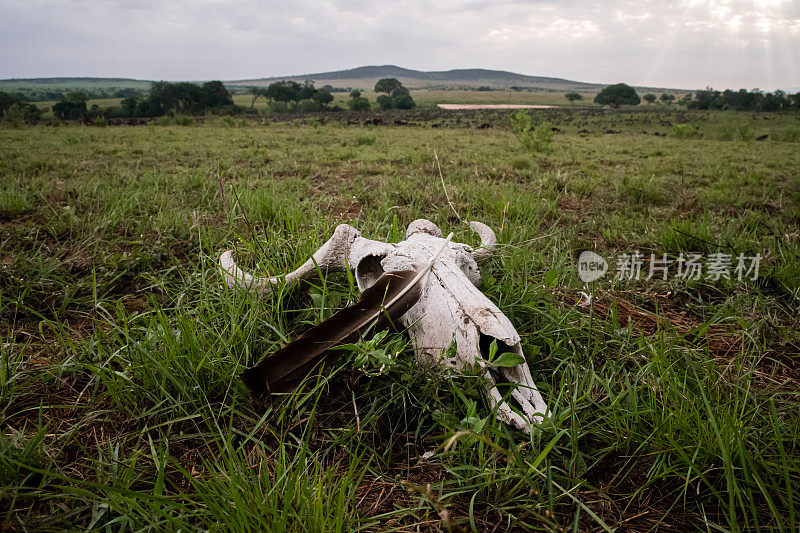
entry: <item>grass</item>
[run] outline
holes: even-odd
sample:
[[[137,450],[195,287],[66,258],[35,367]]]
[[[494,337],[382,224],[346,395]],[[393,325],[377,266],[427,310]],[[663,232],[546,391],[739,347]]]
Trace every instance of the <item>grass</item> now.
[[[624,111],[592,114],[566,110],[542,115],[558,129],[547,157],[531,156],[505,128],[349,127],[335,123],[207,124],[134,127],[33,127],[0,130],[0,421],[0,498],[4,528],[42,529],[350,531],[379,529],[500,530],[797,530],[800,481],[798,402],[800,222],[797,143],[780,141],[798,123],[792,115]],[[215,263],[220,251],[232,247],[249,270],[282,273],[302,263],[344,221],[355,225],[369,238],[398,242],[412,219],[429,218],[460,242],[476,244],[476,237],[454,216],[443,189],[435,154],[454,207],[462,218],[481,220],[496,229],[500,244],[494,258],[482,266],[484,292],[505,312],[522,336],[532,373],[555,415],[527,436],[495,422],[474,375],[417,365],[403,333],[388,336],[381,345],[401,355],[387,373],[371,378],[353,367],[353,353],[278,402],[253,402],[237,374],[358,295],[347,276],[333,274],[260,300],[221,287]],[[757,280],[597,281],[593,307],[582,306],[575,256],[589,248],[611,260],[622,253],[759,253],[764,257]],[[739,138],[741,124],[779,139],[756,142]],[[674,123],[698,124],[697,135],[682,138],[672,132]]]

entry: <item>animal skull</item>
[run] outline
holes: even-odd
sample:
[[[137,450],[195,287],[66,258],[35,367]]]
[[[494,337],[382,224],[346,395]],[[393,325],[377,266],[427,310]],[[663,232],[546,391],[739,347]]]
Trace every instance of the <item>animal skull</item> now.
[[[437,362],[455,368],[473,367],[486,354],[492,341],[496,339],[500,352],[514,352],[523,356],[519,335],[509,320],[478,288],[482,279],[476,261],[489,257],[497,242],[492,228],[474,220],[469,226],[481,237],[482,245],[477,250],[460,243],[449,243],[421,281],[422,294],[419,300],[402,318],[403,324],[409,329],[417,360],[421,362]],[[384,273],[418,267],[429,262],[444,242],[441,230],[429,220],[417,219],[408,226],[405,241],[395,244],[365,239],[358,230],[347,224],[339,225],[331,238],[300,267],[283,278],[288,285],[317,273],[317,266],[324,271],[342,271],[352,268],[360,291],[367,289]],[[513,386],[511,396],[521,410],[521,414],[504,401],[490,372],[486,372],[488,398],[499,419],[529,433],[531,423],[540,423],[548,414],[547,407],[533,380],[527,362],[513,367],[498,368],[504,379]],[[258,278],[241,271],[232,259],[232,251],[225,251],[220,258],[221,271],[229,287],[241,286],[261,295],[268,294],[279,278]],[[455,341],[455,356],[447,357],[448,348]]]

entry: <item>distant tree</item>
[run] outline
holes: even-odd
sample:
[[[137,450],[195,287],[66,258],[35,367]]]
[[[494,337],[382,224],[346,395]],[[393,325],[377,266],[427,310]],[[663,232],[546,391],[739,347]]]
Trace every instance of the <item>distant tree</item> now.
[[[0,92],[0,115],[3,112],[8,110],[13,104],[18,102],[18,100],[10,94],[6,92]]]
[[[279,102],[288,102],[294,99],[294,94],[296,90],[297,83],[293,82],[280,81],[282,82],[276,82],[269,85],[265,93],[266,98]]]
[[[282,81],[273,83],[267,88],[266,97],[275,101],[286,102],[294,102],[296,106],[301,100],[312,100],[316,91],[312,81],[306,81],[303,85],[293,81]]]
[[[221,81],[210,81],[200,85],[189,82],[172,83],[162,81],[152,83],[147,97],[139,101],[132,97],[122,100],[120,110],[127,116],[142,116],[151,117],[177,113],[187,113],[192,114],[201,113],[208,109],[217,108],[233,104],[231,94]]]
[[[162,82],[156,82],[151,85],[150,94],[146,107],[149,116],[156,116],[171,113],[190,113],[202,111],[204,98],[204,92],[198,85],[188,82],[172,83],[160,81]]]
[[[489,86],[480,86],[475,89],[477,91],[492,91],[493,89]]]
[[[122,115],[126,117],[132,117],[136,116],[136,114],[138,103],[137,99],[132,96],[123,99],[120,103],[120,107]]]
[[[649,93],[647,94],[646,94],[642,97],[648,104],[652,104],[656,101],[657,97],[655,94]]]
[[[773,93],[765,93],[759,102],[758,108],[763,111],[779,111],[785,109],[789,109],[792,103],[783,90],[777,90]]]
[[[35,123],[41,120],[42,114],[42,110],[35,104],[18,104],[22,106],[24,120],[29,123]]]
[[[216,80],[204,83],[201,88],[201,105],[205,108],[216,108],[234,104],[230,93],[221,81]]]
[[[24,123],[37,123],[41,118],[41,110],[34,104],[28,104],[16,101],[0,114],[0,121],[4,124],[9,125],[15,128],[19,127]]]
[[[122,88],[124,89],[119,89],[114,92],[113,95],[116,98],[123,98],[134,97],[138,95],[139,91],[133,88]]]
[[[260,97],[266,97],[266,89],[261,87],[250,86],[248,89],[248,93],[252,96],[251,105],[250,109],[253,109],[257,99]]]
[[[618,83],[620,84],[610,85],[601,90],[595,97],[594,102],[603,105],[609,105],[613,107],[618,107],[622,105],[638,105],[641,100],[634,88],[624,83]]]
[[[582,100],[582,96],[579,93],[575,92],[570,92],[565,94],[565,97],[570,103],[574,103],[576,101]]]
[[[294,112],[304,113],[320,111],[322,106],[312,99],[305,99],[296,103],[294,107]]]
[[[87,95],[83,92],[79,91],[71,92],[66,96],[66,101],[74,105],[81,106],[85,107],[87,103],[88,99]]]
[[[312,99],[316,91],[313,81],[307,80],[303,84],[298,87],[298,100]]]
[[[358,97],[352,98],[347,102],[348,107],[354,111],[364,111],[370,109],[370,105],[369,100],[363,97],[359,96]]]
[[[675,96],[673,94],[663,93],[662,93],[660,97],[661,102],[663,103],[670,104],[675,100]]]
[[[384,94],[380,94],[377,98],[376,102],[382,110],[386,110],[394,108],[394,103],[393,99],[389,96]]]
[[[410,109],[415,107],[415,103],[412,97],[408,94],[399,94],[401,95],[392,98],[395,108],[400,109]]]
[[[385,98],[380,98],[379,103],[382,109],[388,109],[392,108],[401,109],[410,109],[414,107],[415,103],[412,98],[408,89],[402,85],[400,81],[395,78],[383,78],[376,83],[375,88],[375,92],[384,93],[391,99],[391,106],[389,106],[389,101]]]
[[[410,95],[409,89],[408,89],[404,86],[401,85],[389,94],[392,98],[396,98],[400,96],[406,95]]]
[[[333,97],[331,93],[327,90],[323,89],[317,89],[312,96],[312,100],[322,107],[326,106],[333,101]]]
[[[358,89],[354,89],[349,93],[350,98],[357,98],[361,96],[361,91]]]
[[[84,92],[70,92],[64,99],[54,105],[52,109],[55,116],[62,120],[77,120],[75,119],[85,120],[87,113],[87,97]]]
[[[400,81],[395,78],[384,78],[379,80],[376,84],[374,88],[375,92],[380,93],[386,93],[392,96],[392,93],[401,88],[404,88]]]

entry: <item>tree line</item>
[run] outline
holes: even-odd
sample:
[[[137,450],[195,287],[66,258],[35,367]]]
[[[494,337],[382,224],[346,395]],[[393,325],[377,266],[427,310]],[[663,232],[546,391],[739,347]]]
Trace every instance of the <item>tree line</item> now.
[[[315,88],[313,82],[298,83],[293,81],[282,81],[273,83],[266,87],[249,87],[246,92],[251,95],[250,109],[234,104],[231,93],[221,81],[216,80],[200,84],[188,82],[175,83],[162,81],[152,83],[148,92],[142,94],[133,89],[122,89],[124,96],[118,105],[100,108],[98,104],[88,106],[93,93],[82,91],[73,91],[61,95],[60,100],[52,106],[53,117],[60,120],[79,120],[85,122],[102,121],[111,118],[151,118],[169,115],[194,115],[212,112],[232,114],[253,112],[256,101],[260,98],[268,99],[271,112],[305,112],[342,110],[340,106],[330,106],[334,99],[331,91],[332,87]],[[411,109],[415,104],[408,90],[395,77],[378,80],[374,90],[380,93],[375,104],[382,109]],[[34,123],[40,121],[44,110],[8,93],[0,92],[0,117],[11,119],[15,123],[27,122]],[[358,90],[351,90],[349,100],[345,103],[349,109],[358,111],[371,109],[372,105]]]
[[[235,107],[230,94],[221,81],[210,81],[200,85],[189,82],[172,83],[160,81],[152,84],[146,96],[130,95],[122,99],[119,105],[100,109],[96,104],[88,108],[89,95],[82,91],[70,92],[52,107],[53,116],[61,120],[80,120],[86,122],[99,117],[107,118],[155,117],[171,114],[197,114],[209,111]]]
[[[686,94],[678,103],[690,109],[701,110],[727,110],[773,112],[796,110],[800,110],[800,93],[790,94],[780,90],[773,92],[763,92],[757,89],[749,90],[745,89],[718,91],[711,88]],[[670,104],[676,99],[673,94],[663,93],[659,97],[651,93],[645,94],[642,98],[638,95],[634,88],[624,83],[605,86],[594,98],[594,103],[616,107],[623,105],[639,105],[642,99],[652,105],[658,98],[663,103]],[[580,93],[571,92],[564,95],[571,102],[582,100]]]
[[[249,87],[248,90],[252,97],[251,106],[252,110],[258,98],[262,97],[275,104],[269,107],[272,111],[281,112],[289,111],[308,112],[325,110],[333,100],[331,92],[325,88],[315,88],[313,82],[307,81],[302,84],[292,81],[282,81],[273,83],[266,87]]]
[[[335,110],[340,110],[337,106],[327,107],[333,100],[332,92],[344,92],[327,85],[320,89],[316,89],[310,80],[302,84],[292,81],[279,81],[271,84],[267,87],[250,87],[249,91],[252,96],[250,108],[254,108],[257,99],[262,97],[269,101],[270,110],[274,112],[288,111],[303,112]],[[384,78],[377,82],[374,89],[379,95],[376,100],[377,105],[382,109],[412,109],[415,105],[408,89],[396,78]],[[349,109],[357,111],[369,110],[371,105],[368,99],[362,96],[361,90],[352,89],[347,104]]]
[[[689,109],[708,110],[728,110],[773,112],[800,109],[800,93],[790,94],[780,90],[770,93],[765,93],[757,89],[749,91],[745,89],[720,91],[710,88],[700,91],[696,91],[693,97],[689,95],[679,102]]]
[[[105,88],[63,88],[47,89],[27,88],[7,93],[18,101],[28,103],[46,101],[55,101],[66,100],[70,93],[79,92],[84,93],[88,99],[97,99],[124,98],[132,96],[136,96],[140,97],[146,95],[147,90],[143,88],[120,88],[116,86],[112,86]]]

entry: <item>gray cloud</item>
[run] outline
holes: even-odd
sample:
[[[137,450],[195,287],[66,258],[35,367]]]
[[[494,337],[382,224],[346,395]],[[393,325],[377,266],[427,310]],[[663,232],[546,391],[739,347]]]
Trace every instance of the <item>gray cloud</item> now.
[[[415,1],[369,2],[361,0],[284,2],[243,0],[188,0],[156,1],[0,0],[0,44],[4,51],[0,77],[67,76],[78,75],[121,76],[154,79],[230,79],[304,73],[386,63],[427,70],[472,67],[504,69],[527,74],[564,77],[577,80],[695,88],[703,86],[765,88],[800,86],[800,4],[794,0],[688,0],[669,2],[619,0],[600,3],[587,0],[552,0],[492,2],[443,0],[433,3]]]

